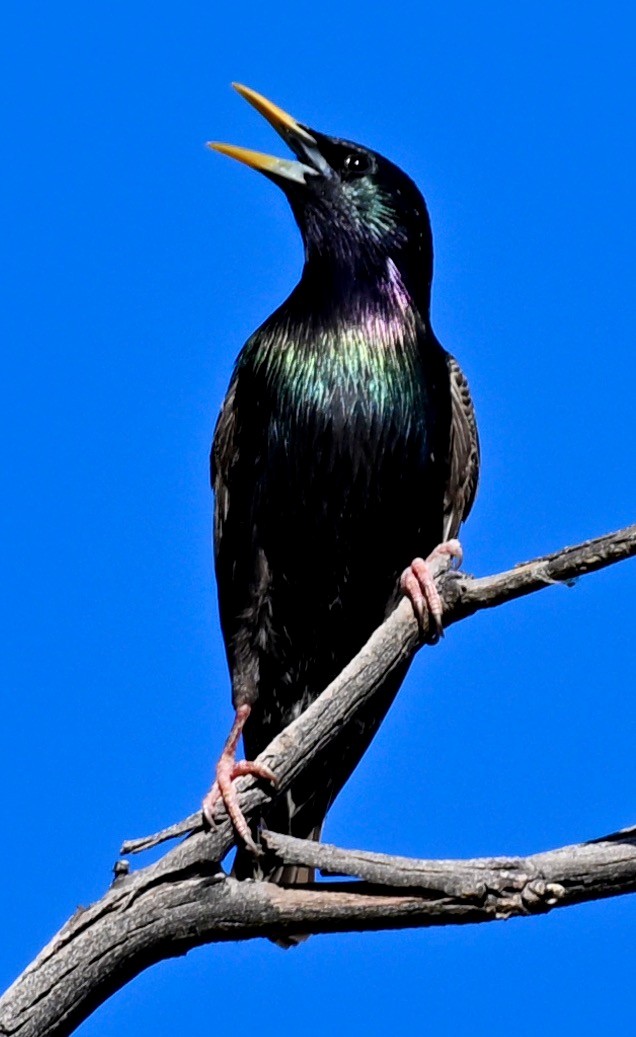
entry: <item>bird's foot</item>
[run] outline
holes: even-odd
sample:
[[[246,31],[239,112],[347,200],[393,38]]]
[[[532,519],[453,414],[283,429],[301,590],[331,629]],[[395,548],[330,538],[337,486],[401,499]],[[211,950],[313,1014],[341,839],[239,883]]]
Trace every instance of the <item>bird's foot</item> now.
[[[261,852],[252,837],[248,823],[240,807],[236,790],[233,783],[236,778],[247,775],[267,780],[275,785],[278,781],[272,770],[264,764],[245,760],[236,761],[236,748],[245,723],[249,716],[251,708],[248,704],[237,707],[235,720],[216,768],[216,779],[203,801],[202,808],[203,815],[212,827],[215,823],[214,813],[218,802],[222,802],[237,834],[255,855]]]
[[[435,583],[435,578],[455,563],[455,568],[462,564],[463,552],[458,539],[451,539],[437,546],[426,559],[416,558],[403,572],[400,581],[401,590],[411,602],[416,617],[422,627],[426,610],[430,614],[437,640],[443,635],[442,618],[443,607],[441,598]]]

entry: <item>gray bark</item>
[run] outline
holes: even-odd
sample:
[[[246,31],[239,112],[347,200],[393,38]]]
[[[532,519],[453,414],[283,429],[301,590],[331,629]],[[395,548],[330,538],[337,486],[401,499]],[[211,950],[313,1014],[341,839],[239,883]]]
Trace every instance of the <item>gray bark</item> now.
[[[153,865],[128,875],[123,864],[111,889],[91,907],[79,910],[0,999],[0,1036],[39,1037],[68,1034],[113,992],[155,961],[179,955],[202,943],[312,932],[383,929],[478,922],[539,913],[578,902],[632,892],[636,887],[636,837],[632,829],[592,842],[523,858],[493,858],[469,861],[413,861],[313,844],[267,833],[268,850],[288,863],[304,863],[360,879],[355,883],[322,884],[310,889],[282,889],[267,883],[237,881],[224,876],[219,863],[234,843],[234,834],[222,808],[214,831],[205,831],[199,812],[154,836],[125,843],[124,852],[131,853],[186,832],[193,833]],[[321,697],[271,744],[259,758],[273,769],[279,782],[275,791],[246,778],[239,781],[241,807],[247,816],[288,787],[308,763],[322,752],[340,728],[369,700],[395,667],[410,659],[429,631],[419,629],[408,603],[404,600]],[[449,573],[440,579],[445,627],[470,615],[555,583],[563,583],[636,554],[636,525],[522,565],[504,573],[480,579]]]

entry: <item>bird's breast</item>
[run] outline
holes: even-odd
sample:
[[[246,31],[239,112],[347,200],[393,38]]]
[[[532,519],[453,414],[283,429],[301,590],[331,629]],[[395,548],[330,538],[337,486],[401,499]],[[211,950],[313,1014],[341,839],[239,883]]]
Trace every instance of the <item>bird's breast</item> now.
[[[277,441],[283,433],[284,443],[290,453],[312,447],[320,453],[325,449],[334,460],[341,452],[344,456],[367,440],[381,447],[385,433],[409,436],[420,418],[421,431],[425,426],[426,389],[416,348],[405,336],[399,339],[377,320],[373,325],[361,325],[314,333],[309,341],[292,338],[271,357],[266,371],[267,397],[270,401],[272,430]]]
[[[295,659],[315,658],[317,644],[331,667],[342,666],[382,619],[395,594],[400,572],[415,556],[429,552],[441,538],[443,509],[437,393],[417,341],[368,335],[359,327],[349,327],[331,335],[324,331],[308,340],[277,335],[253,344],[240,361],[237,384],[237,410],[241,415],[236,468],[249,483],[249,501],[244,518],[268,565],[269,642],[276,646],[276,658],[288,660],[291,684],[299,683]],[[329,674],[319,669],[315,685],[320,687]]]
[[[378,321],[314,332],[309,336],[276,336],[272,342],[265,340],[253,361],[251,385],[255,388],[250,432],[260,443],[258,454],[260,511],[270,527],[273,521],[293,539],[303,536],[341,545],[361,538],[370,542],[394,524],[396,515],[408,524],[404,508],[415,509],[433,462],[434,400],[415,338]]]

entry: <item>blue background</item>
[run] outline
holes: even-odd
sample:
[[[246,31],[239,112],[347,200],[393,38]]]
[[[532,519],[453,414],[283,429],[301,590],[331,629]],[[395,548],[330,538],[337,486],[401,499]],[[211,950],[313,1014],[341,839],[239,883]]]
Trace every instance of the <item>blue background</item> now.
[[[110,2],[45,5],[21,1],[5,8],[3,39],[2,267],[7,304],[2,308],[3,378],[3,710],[0,728],[2,940],[0,986],[7,984],[76,908],[102,895],[122,838],[145,834],[188,814],[201,800],[231,716],[210,556],[209,440],[235,355],[247,336],[290,291],[302,265],[301,244],[283,196],[264,178],[203,148],[209,137],[286,153],[273,131],[227,86],[233,78],[256,87],[311,126],[370,144],[404,166],[428,199],[436,237],[433,326],[470,375],[483,443],[483,474],[477,504],[463,535],[467,569],[482,575],[636,519],[634,388],[634,15],[629,3],[408,3],[235,4]],[[329,817],[325,838],[343,845],[427,856],[527,853],[597,836],[636,821],[634,562],[582,580],[573,591],[558,587],[454,627],[442,645],[420,655],[382,730]],[[632,1025],[636,900],[625,898],[497,925],[410,932],[319,937],[287,955],[265,942],[204,948],[148,971],[111,1000],[80,1031],[87,1037],[117,1032],[196,1035],[254,1027],[262,1037],[292,1030],[377,1034],[416,1026],[432,1034],[591,1033]]]

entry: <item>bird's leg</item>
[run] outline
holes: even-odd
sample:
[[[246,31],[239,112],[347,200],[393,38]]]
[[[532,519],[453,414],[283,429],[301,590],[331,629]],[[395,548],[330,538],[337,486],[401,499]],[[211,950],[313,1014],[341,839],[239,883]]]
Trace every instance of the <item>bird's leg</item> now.
[[[219,801],[223,802],[237,834],[251,851],[257,854],[261,852],[253,840],[246,818],[240,808],[236,790],[232,782],[240,776],[249,775],[268,780],[275,785],[277,780],[272,770],[265,765],[246,760],[236,761],[236,749],[245,724],[251,712],[251,706],[244,704],[237,708],[233,725],[216,767],[216,779],[203,801],[202,808],[203,814],[210,825],[214,826],[214,810]]]
[[[448,568],[451,563],[456,562],[456,569],[461,564],[463,556],[461,545],[457,539],[452,539],[438,545],[425,560],[421,558],[415,558],[402,574],[400,581],[401,590],[410,600],[417,619],[422,625],[425,612],[427,609],[433,621],[438,638],[443,635],[442,621],[442,602],[435,583],[435,578]]]

